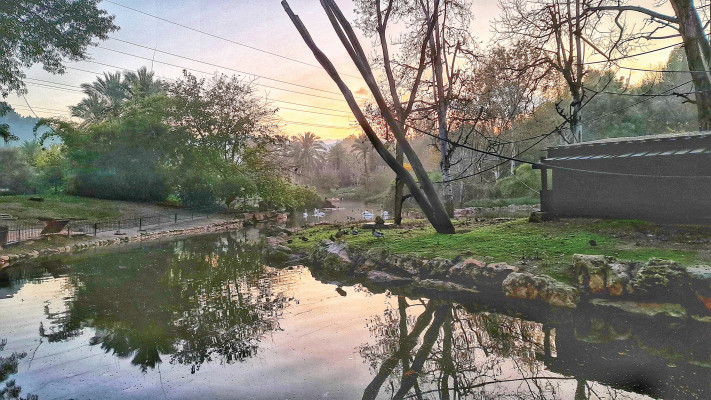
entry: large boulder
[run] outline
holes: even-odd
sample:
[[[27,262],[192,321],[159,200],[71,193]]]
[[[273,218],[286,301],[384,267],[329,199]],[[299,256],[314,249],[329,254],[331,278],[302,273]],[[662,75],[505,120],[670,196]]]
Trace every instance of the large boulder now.
[[[686,270],[678,263],[670,260],[652,259],[638,270],[634,277],[631,281],[629,287],[634,296],[643,299],[652,299],[655,301],[672,301],[677,302],[687,297],[691,294],[690,281]]]
[[[692,267],[688,267],[686,271],[689,276],[691,288],[699,301],[703,304],[707,311],[711,312],[711,266],[705,265],[699,265]]]
[[[477,259],[469,258],[457,263],[450,268],[448,272],[448,278],[454,282],[466,285],[473,285],[478,283],[482,283],[492,285],[499,285],[511,272],[518,272],[518,268],[504,263],[495,263],[487,264]]]
[[[628,285],[631,279],[633,271],[637,267],[633,264],[627,263],[618,263],[613,258],[601,255],[587,255],[577,254],[573,256],[573,263],[575,278],[580,289],[589,294],[594,295],[598,295],[621,296],[628,292]]]
[[[397,286],[406,285],[412,282],[412,278],[403,277],[395,275],[382,271],[369,271],[366,275],[368,279],[376,283],[383,285]]]
[[[579,292],[576,288],[557,281],[547,276],[533,274],[525,272],[511,272],[502,283],[502,288],[506,297],[513,298],[531,300],[540,300],[556,307],[575,308],[580,300]]]
[[[430,260],[426,260],[422,265],[421,273],[420,274],[422,278],[445,279],[449,273],[449,271],[454,264],[451,260],[438,257]]]
[[[334,242],[323,240],[319,244],[314,250],[311,255],[311,259],[314,264],[326,270],[343,273],[348,272],[353,268],[354,264],[348,253],[348,247],[347,243],[341,242]]]

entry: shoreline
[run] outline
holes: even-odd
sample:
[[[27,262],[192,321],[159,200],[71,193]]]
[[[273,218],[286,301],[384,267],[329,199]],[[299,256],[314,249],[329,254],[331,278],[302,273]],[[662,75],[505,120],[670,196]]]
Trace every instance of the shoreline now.
[[[141,232],[137,234],[103,238],[87,240],[79,240],[73,243],[55,247],[49,247],[36,250],[28,250],[12,254],[7,248],[0,249],[0,270],[7,268],[25,261],[61,254],[70,254],[77,253],[92,249],[123,245],[131,243],[138,243],[156,241],[167,238],[186,237],[214,233],[219,233],[243,228],[246,220],[241,219],[223,220],[216,222],[209,222],[193,226],[178,228],[174,226],[166,227],[171,229],[165,229],[159,228],[150,232]]]

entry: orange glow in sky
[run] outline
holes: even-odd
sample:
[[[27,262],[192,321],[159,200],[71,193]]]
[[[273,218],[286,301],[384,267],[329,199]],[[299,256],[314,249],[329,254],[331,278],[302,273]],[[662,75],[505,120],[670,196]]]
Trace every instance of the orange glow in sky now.
[[[27,71],[28,102],[39,116],[69,116],[68,107],[77,103],[83,98],[78,85],[95,80],[96,73],[126,69],[134,70],[142,66],[152,67],[159,78],[173,79],[181,76],[184,67],[200,77],[217,72],[235,74],[234,70],[244,71],[238,76],[248,79],[256,79],[261,95],[273,101],[273,106],[278,107],[284,133],[291,135],[311,131],[324,139],[340,139],[352,134],[358,135],[360,131],[336,86],[317,63],[286,15],[278,0],[218,0],[209,2],[193,0],[170,2],[155,0],[114,0],[101,2],[100,6],[116,17],[115,23],[122,28],[90,50],[91,61],[66,63],[69,68],[65,75],[51,75],[36,66]],[[355,95],[367,98],[365,85],[335,34],[318,2],[311,0],[290,0],[291,7],[301,18],[322,50],[330,57]],[[493,36],[490,23],[499,15],[497,2],[474,0],[472,7],[475,18],[470,29],[485,48]],[[645,67],[666,61],[670,50],[666,50],[626,62],[626,66]],[[22,115],[32,115],[23,98],[12,95],[6,99]],[[350,20],[354,19],[352,1],[338,0],[339,4]],[[679,39],[657,40],[649,48],[666,46]],[[653,0],[632,2],[647,6],[655,4]],[[175,22],[208,33],[204,34],[179,26]],[[633,81],[641,79],[642,72],[629,75]],[[361,42],[370,49],[371,40],[363,37]],[[669,5],[657,9],[671,14]],[[620,71],[626,78],[630,72]],[[261,52],[249,47],[254,47],[267,51]],[[280,58],[266,52],[287,57]],[[643,20],[630,17],[629,21]],[[152,17],[138,11],[160,17]]]

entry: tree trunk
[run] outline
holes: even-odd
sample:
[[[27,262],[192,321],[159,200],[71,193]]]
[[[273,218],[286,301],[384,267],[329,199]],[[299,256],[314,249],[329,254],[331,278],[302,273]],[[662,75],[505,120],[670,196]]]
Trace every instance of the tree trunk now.
[[[709,71],[709,59],[711,51],[695,6],[692,0],[671,0],[670,2],[678,19],[679,31],[682,37],[688,64],[695,90],[695,99],[699,129],[703,131],[711,129],[711,77]]]
[[[330,60],[316,45],[299,17],[294,14],[286,0],[282,0],[282,5],[304,40],[319,62],[339,88],[359,124],[379,155],[406,185],[426,216],[429,221],[438,233],[454,234],[454,228],[444,209],[431,181],[418,157],[406,139],[398,123],[388,109],[365,57],[365,53],[360,46],[354,33],[336,5],[332,1],[322,0],[322,5],[326,11],[336,32],[368,85],[382,113],[413,168],[419,182],[414,179],[385,147],[367,120],[349,88],[343,81]]]
[[[402,222],[402,215],[403,201],[402,201],[404,189],[404,182],[396,176],[395,185],[394,205],[393,209],[394,217],[394,221],[396,225],[400,225]],[[404,158],[403,151],[399,145],[396,145],[396,159],[399,164],[403,166]]]
[[[437,22],[434,28],[434,33],[430,38],[430,46],[433,57],[433,72],[435,84],[435,102],[437,106],[438,129],[439,133],[441,158],[440,165],[442,177],[442,190],[443,204],[450,219],[454,216],[454,207],[453,192],[451,180],[451,159],[449,139],[447,125],[447,121],[448,101],[445,95],[444,84],[444,76],[442,64],[442,45],[439,41],[439,25]]]

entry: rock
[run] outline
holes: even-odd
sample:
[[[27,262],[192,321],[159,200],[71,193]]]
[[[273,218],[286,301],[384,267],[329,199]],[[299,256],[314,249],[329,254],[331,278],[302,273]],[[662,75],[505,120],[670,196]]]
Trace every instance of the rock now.
[[[692,267],[688,267],[686,271],[690,279],[691,288],[699,301],[700,301],[707,310],[711,312],[711,266],[702,265]]]
[[[353,268],[353,263],[348,254],[348,247],[347,243],[341,242],[332,242],[325,240],[323,240],[312,253],[311,258],[315,264],[331,271],[340,272],[347,272]]]
[[[677,301],[691,293],[688,275],[685,270],[676,262],[668,260],[653,259],[639,269],[630,283],[630,292],[637,297],[654,299],[655,301],[672,299]]]
[[[590,303],[596,308],[605,309],[614,309],[628,313],[646,317],[650,317],[663,316],[675,318],[686,318],[687,314],[686,310],[681,305],[672,303],[649,303],[629,301],[622,301],[603,299],[592,299]]]
[[[600,255],[585,255],[577,254],[573,256],[574,273],[578,283],[578,287],[590,294],[598,295],[623,296],[628,290],[628,285],[631,279],[632,272],[635,268],[635,264],[621,263],[617,263],[613,258]]]
[[[419,276],[421,269],[422,264],[419,259],[415,258],[405,255],[388,255],[385,261],[389,269],[395,270],[399,274],[411,277],[415,276]]]
[[[587,255],[575,254],[573,257],[573,265],[579,288],[586,288],[592,293],[599,293],[604,292],[606,288],[607,274],[610,268],[609,264],[614,261],[612,258],[600,255]]]
[[[428,260],[423,263],[422,266],[421,276],[424,278],[436,278],[441,279],[446,277],[454,264],[451,260],[440,258],[433,258],[435,259]]]
[[[429,289],[438,291],[443,292],[457,292],[476,293],[480,293],[475,287],[470,287],[455,283],[446,281],[431,279],[425,279],[418,282],[418,286],[425,289]]]
[[[449,279],[462,284],[472,285],[482,281],[490,285],[498,286],[510,273],[519,271],[517,267],[511,266],[505,263],[499,263],[487,264],[477,259],[469,258],[450,268],[448,275]]]
[[[534,275],[529,273],[511,272],[502,283],[502,288],[506,297],[530,300],[540,300],[557,307],[575,308],[579,302],[579,292],[573,287],[557,281],[552,278],[541,275]]]
[[[381,271],[369,271],[366,275],[368,279],[376,283],[382,284],[395,285],[397,286],[402,285],[406,285],[412,282],[412,279],[398,276]]]
[[[285,253],[292,253],[293,250],[290,248],[286,246],[282,245],[277,245],[276,247],[275,245],[275,250],[281,251]]]
[[[550,221],[556,220],[556,216],[553,214],[548,212],[534,211],[529,215],[529,223],[540,223]]]

